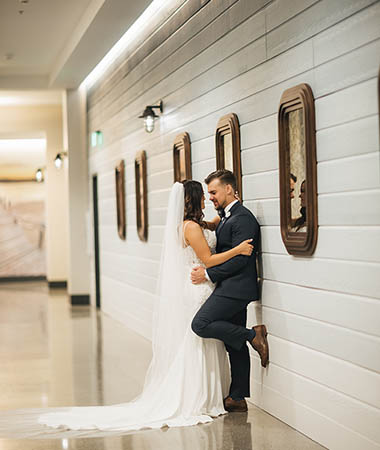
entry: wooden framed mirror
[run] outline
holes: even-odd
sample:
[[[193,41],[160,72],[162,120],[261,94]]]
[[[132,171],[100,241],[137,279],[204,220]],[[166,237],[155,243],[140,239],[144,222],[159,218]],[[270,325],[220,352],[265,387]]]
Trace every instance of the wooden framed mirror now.
[[[224,116],[218,121],[216,133],[216,166],[217,170],[222,169],[226,169],[231,171],[236,175],[238,194],[241,200],[242,198],[242,186],[240,144],[240,127],[237,115],[233,113]]]
[[[191,146],[189,134],[185,132],[176,136],[173,146],[173,156],[174,178],[174,182],[178,181],[179,182],[192,179],[191,154]]]
[[[125,196],[125,165],[122,159],[119,164],[116,166],[115,171],[116,196],[117,216],[117,222],[118,234],[121,240],[126,240],[126,219]]]
[[[148,233],[148,219],[147,196],[147,179],[146,156],[146,151],[141,151],[137,153],[135,160],[135,179],[136,201],[136,216],[137,230],[139,238],[143,241],[147,241]]]
[[[301,84],[287,90],[282,94],[278,114],[279,150],[280,201],[281,233],[285,247],[290,254],[303,256],[310,255],[314,252],[317,241],[318,223],[317,190],[316,145],[315,134],[315,113],[313,92],[308,84]]]

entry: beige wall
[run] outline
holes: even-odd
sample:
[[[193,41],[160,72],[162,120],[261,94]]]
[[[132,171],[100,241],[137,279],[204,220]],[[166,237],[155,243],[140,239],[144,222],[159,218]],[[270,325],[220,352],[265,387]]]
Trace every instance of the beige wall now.
[[[67,280],[68,268],[67,264],[68,258],[68,253],[67,213],[68,209],[67,190],[67,167],[58,172],[54,165],[54,159],[57,153],[63,150],[62,121],[62,109],[60,105],[47,105],[42,106],[8,106],[0,107],[0,134],[9,133],[23,135],[23,134],[39,132],[44,133],[46,140],[46,170],[45,174],[46,204],[46,219],[47,233],[46,238],[47,260],[47,277],[49,281],[56,281]]]
[[[5,182],[1,183],[0,181],[0,198],[7,202],[10,201],[13,205],[13,203],[33,201],[45,201],[46,194],[45,189],[44,183],[30,182],[21,182],[13,183]]]
[[[214,132],[219,118],[230,111],[238,115],[241,127],[243,187],[244,204],[257,216],[262,228],[263,295],[261,303],[249,306],[249,326],[262,321],[268,325],[271,351],[269,369],[262,370],[256,355],[252,353],[252,402],[329,448],[347,450],[378,449],[380,444],[380,212],[378,82],[380,44],[380,2],[372,0],[302,0],[293,2],[280,0],[225,0],[206,2],[200,11],[182,25],[185,11],[196,3],[188,0],[178,15],[174,15],[138,52],[130,48],[119,62],[89,93],[88,132],[100,129],[104,134],[104,147],[91,150],[89,161],[90,174],[98,173],[99,198],[102,306],[103,310],[149,338],[168,196],[173,178],[172,146],[176,134],[187,131],[191,138],[193,179],[201,180],[215,168]],[[316,114],[318,174],[319,236],[315,254],[307,259],[287,255],[280,233],[277,112],[283,90],[300,83],[309,83],[314,93]],[[134,177],[134,156],[142,148],[147,152],[149,223],[148,241],[144,244],[137,237]],[[117,235],[114,168],[121,158],[126,162],[126,182],[127,238],[123,242]],[[153,133],[147,134],[139,117],[146,105],[153,104],[160,99],[164,102],[164,112]],[[208,203],[207,215],[213,211]]]

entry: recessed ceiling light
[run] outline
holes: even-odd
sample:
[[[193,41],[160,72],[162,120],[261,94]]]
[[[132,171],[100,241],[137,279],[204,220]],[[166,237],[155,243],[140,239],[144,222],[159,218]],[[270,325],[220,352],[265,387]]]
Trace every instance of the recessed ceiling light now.
[[[46,140],[39,138],[33,138],[31,139],[0,139],[0,153],[13,151],[32,151],[30,152],[39,151],[44,151],[46,148]]]

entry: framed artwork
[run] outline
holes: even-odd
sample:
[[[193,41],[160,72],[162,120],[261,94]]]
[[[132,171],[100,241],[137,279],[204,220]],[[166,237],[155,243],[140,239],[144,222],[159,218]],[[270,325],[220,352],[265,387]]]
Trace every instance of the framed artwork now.
[[[310,255],[314,252],[317,242],[318,222],[317,199],[317,180],[314,97],[310,86],[306,84],[301,84],[284,91],[281,97],[278,114],[279,150],[280,200],[281,233],[284,244],[289,254],[304,256]]]
[[[117,224],[118,232],[120,239],[125,240],[126,238],[126,220],[125,197],[125,167],[123,159],[115,168],[116,194],[117,218]]]
[[[176,136],[173,147],[173,155],[174,177],[174,182],[178,181],[191,180],[192,178],[191,155],[191,146],[189,134],[185,132]]]
[[[141,151],[137,153],[135,160],[135,179],[136,201],[136,211],[137,229],[139,238],[143,241],[147,241],[148,233],[148,219],[147,196],[147,179],[146,156],[146,151]]]
[[[232,171],[235,175],[237,179],[237,184],[238,194],[241,200],[242,198],[242,187],[240,145],[240,127],[237,115],[233,113],[224,116],[218,121],[216,133],[216,165],[217,169],[226,169]]]

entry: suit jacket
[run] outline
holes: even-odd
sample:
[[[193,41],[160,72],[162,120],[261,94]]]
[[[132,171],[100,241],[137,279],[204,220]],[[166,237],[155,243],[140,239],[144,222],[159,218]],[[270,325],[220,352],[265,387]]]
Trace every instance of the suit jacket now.
[[[244,300],[257,300],[259,296],[258,289],[256,265],[256,252],[259,244],[260,230],[258,222],[253,214],[239,202],[231,208],[229,217],[225,218],[224,222],[220,222],[216,230],[217,241],[216,252],[219,253],[229,250],[239,244],[244,240],[252,238],[253,240],[254,250],[251,256],[240,255],[236,256],[222,264],[207,269],[207,272],[212,282],[216,283],[216,287],[214,293],[218,295]]]

